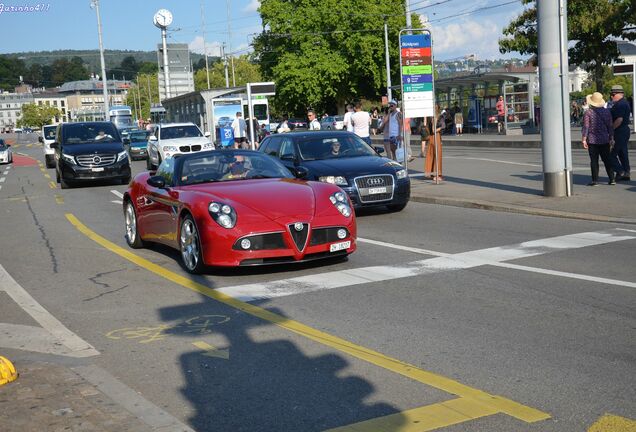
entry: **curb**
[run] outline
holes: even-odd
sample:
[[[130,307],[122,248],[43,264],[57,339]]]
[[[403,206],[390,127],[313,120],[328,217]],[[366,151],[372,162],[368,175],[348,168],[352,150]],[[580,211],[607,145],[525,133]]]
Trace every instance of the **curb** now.
[[[450,206],[512,213],[551,217],[592,221],[597,222],[618,223],[623,224],[636,225],[636,219],[605,216],[582,213],[578,213],[544,209],[491,202],[487,201],[458,199],[445,197],[425,197],[411,196],[410,200],[416,202]]]
[[[0,386],[4,385],[13,381],[18,378],[18,374],[13,364],[9,360],[2,356],[0,356]]]

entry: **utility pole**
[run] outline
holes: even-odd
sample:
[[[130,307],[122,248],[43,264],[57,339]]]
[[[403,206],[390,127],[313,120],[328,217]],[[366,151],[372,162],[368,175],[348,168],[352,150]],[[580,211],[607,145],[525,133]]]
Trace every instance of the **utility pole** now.
[[[229,88],[229,84],[228,67],[228,63],[227,58],[225,52],[225,43],[223,43],[221,47],[221,53],[224,63],[225,80],[226,84],[226,88]]]
[[[202,28],[203,48],[205,59],[206,74],[207,82],[207,88],[209,91],[210,87],[210,83],[209,70],[208,60],[207,49],[205,41],[205,27],[204,8],[204,4],[203,0],[201,0],[201,12]]]
[[[387,77],[386,80],[387,92],[387,96],[389,103],[392,99],[391,79],[390,64],[389,49],[388,38],[388,30],[387,17],[385,17],[384,31],[385,43],[385,53],[386,73]]]
[[[231,30],[230,17],[230,0],[226,0],[227,20],[228,41],[228,45],[229,55],[232,56],[230,60],[231,61],[232,75],[232,79],[233,87],[236,87],[235,75],[233,59],[232,52]],[[229,88],[229,83],[228,86]]]
[[[407,29],[411,29],[412,26],[411,21],[410,2],[410,0],[405,0],[406,27]],[[408,32],[408,34],[411,34],[411,32]]]
[[[107,82],[105,65],[103,44],[102,37],[102,29],[100,12],[99,7],[99,0],[91,0],[91,6],[96,10],[98,29],[98,33],[100,56],[101,65],[102,81],[103,88],[104,106],[104,120],[107,121],[109,120],[109,110],[108,97]]]
[[[543,187],[545,196],[553,197],[572,196],[572,172],[569,95],[567,29],[567,0],[537,0],[538,46],[539,75],[540,81],[542,157],[543,161]]]
[[[167,48],[167,31],[165,27],[161,28],[162,45],[163,55],[164,77],[164,84],[165,90],[164,88],[165,99],[171,98],[170,86],[169,69],[168,57]]]

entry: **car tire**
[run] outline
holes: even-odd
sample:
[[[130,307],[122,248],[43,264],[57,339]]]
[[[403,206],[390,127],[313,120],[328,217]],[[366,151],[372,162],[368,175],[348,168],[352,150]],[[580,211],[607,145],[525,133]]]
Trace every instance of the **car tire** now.
[[[152,169],[151,163],[150,152],[146,160],[146,169],[149,171],[153,170]]]
[[[127,243],[131,248],[136,249],[143,248],[145,245],[139,234],[137,223],[137,219],[136,212],[133,205],[131,201],[127,200],[124,208],[125,230],[126,228],[125,238]]]
[[[52,157],[45,156],[45,162],[46,168],[56,168],[55,161]]]
[[[69,189],[70,187],[69,183],[68,183],[62,178],[60,178],[60,185],[61,189]]]
[[[191,215],[187,214],[181,220],[179,232],[179,245],[183,263],[187,271],[193,274],[198,274],[202,273],[205,267],[203,261],[200,243],[199,233],[195,222]]]
[[[387,205],[388,209],[392,212],[399,212],[403,210],[407,205],[409,203],[403,203],[401,204]]]
[[[56,168],[56,181],[59,185],[60,183],[60,179],[61,181],[60,177],[59,170],[58,172]]]

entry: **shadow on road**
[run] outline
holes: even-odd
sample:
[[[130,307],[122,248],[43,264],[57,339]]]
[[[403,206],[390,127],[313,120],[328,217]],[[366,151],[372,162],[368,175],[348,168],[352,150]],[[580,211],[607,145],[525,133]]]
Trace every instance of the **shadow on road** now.
[[[352,370],[350,359],[332,349],[294,334],[271,323],[203,296],[200,303],[163,308],[158,313],[164,322],[180,322],[193,315],[213,317],[218,323],[199,333],[176,331],[173,336],[195,337],[218,349],[229,350],[229,359],[206,355],[206,351],[193,346],[193,350],[180,356],[179,360],[183,373],[184,385],[181,392],[194,411],[188,422],[196,431],[281,431],[298,432],[321,431],[370,419],[398,413],[398,409],[384,402],[365,402],[374,392],[374,386]],[[270,312],[283,316],[283,311],[273,308]],[[217,317],[228,317],[224,321]]]

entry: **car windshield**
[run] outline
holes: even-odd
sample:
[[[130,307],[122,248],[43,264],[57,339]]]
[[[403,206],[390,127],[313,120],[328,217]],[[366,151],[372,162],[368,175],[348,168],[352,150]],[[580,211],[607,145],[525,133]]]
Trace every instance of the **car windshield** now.
[[[3,139],[2,141],[0,138],[0,150],[3,151],[7,149],[7,146]]]
[[[200,131],[197,126],[193,125],[186,125],[182,126],[178,126],[162,127],[160,133],[160,139],[164,140],[169,139],[173,139],[191,137],[201,137],[202,135]]]
[[[56,134],[56,126],[44,126],[44,138],[48,140],[55,140]]]
[[[114,125],[108,121],[104,123],[88,123],[66,124],[62,135],[64,139],[64,144],[69,145],[95,143],[106,143],[119,142],[119,135]]]
[[[255,152],[236,152],[221,151],[210,153],[197,157],[190,157],[183,162],[179,182],[183,185],[255,179],[272,178],[293,178],[288,169],[274,158]]]
[[[377,156],[377,152],[365,142],[355,135],[338,133],[338,135],[326,136],[304,136],[298,140],[298,144],[300,155],[303,160],[316,160],[340,158],[366,156]]]
[[[140,131],[138,132],[129,132],[129,138],[131,143],[142,142],[147,142],[148,134],[148,132],[144,131]]]

